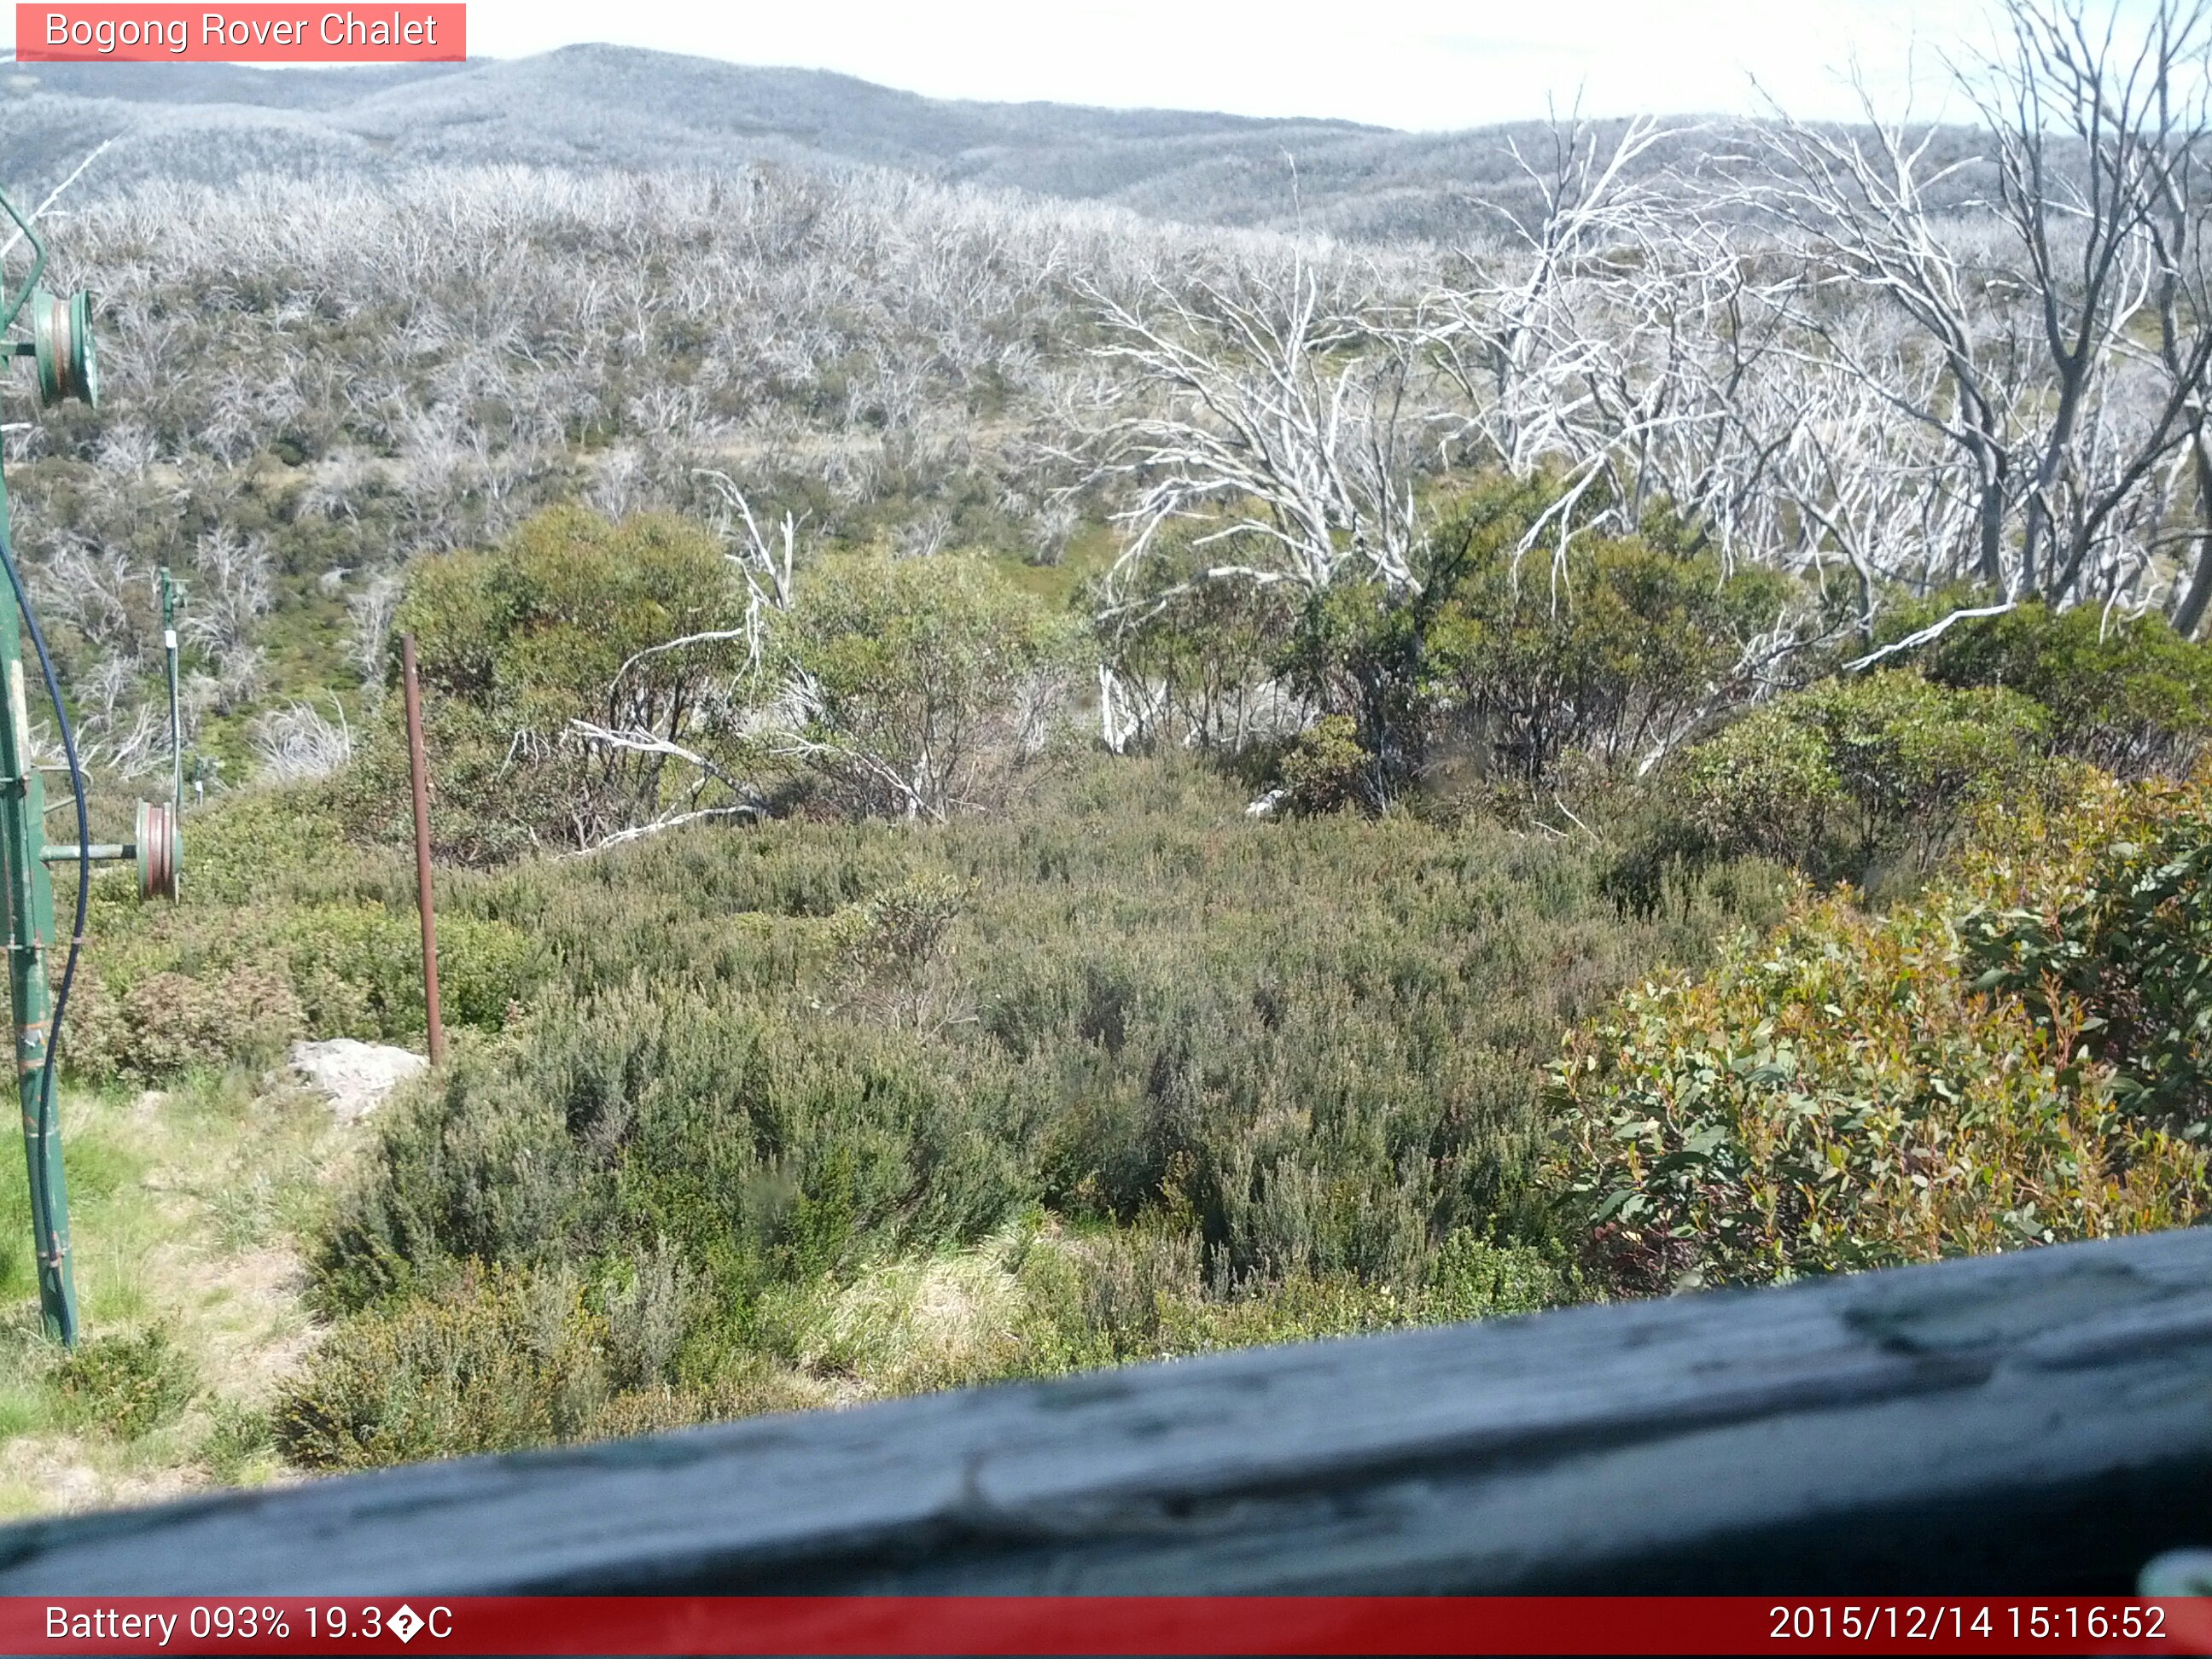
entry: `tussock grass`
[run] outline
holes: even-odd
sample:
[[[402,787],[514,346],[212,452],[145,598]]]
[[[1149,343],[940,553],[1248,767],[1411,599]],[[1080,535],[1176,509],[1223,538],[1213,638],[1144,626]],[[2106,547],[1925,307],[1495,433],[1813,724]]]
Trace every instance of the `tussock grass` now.
[[[290,1091],[263,1091],[247,1073],[200,1074],[165,1092],[64,1092],[62,1105],[82,1340],[66,1355],[40,1330],[26,1194],[21,1176],[0,1183],[0,1516],[143,1502],[210,1483],[255,1484],[282,1475],[266,1411],[271,1398],[313,1343],[298,1239],[314,1225],[328,1200],[328,1176],[360,1132],[337,1128],[320,1101]]]

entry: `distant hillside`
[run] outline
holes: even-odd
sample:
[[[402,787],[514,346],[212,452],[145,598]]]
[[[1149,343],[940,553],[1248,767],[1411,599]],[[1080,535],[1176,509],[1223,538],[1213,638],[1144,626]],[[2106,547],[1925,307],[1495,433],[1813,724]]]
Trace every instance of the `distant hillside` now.
[[[1206,222],[1316,228],[1360,240],[1461,234],[1478,219],[1469,197],[1512,191],[1518,176],[1504,128],[1425,136],[1333,121],[934,100],[822,71],[741,67],[714,60],[588,45],[520,60],[337,70],[260,70],[228,65],[20,65],[0,64],[0,174],[28,189],[57,177],[103,137],[125,135],[84,187],[105,191],[157,176],[219,182],[248,171],[372,173],[429,161],[657,168],[675,165],[730,167],[765,161],[810,168],[861,164],[1125,206],[1151,216]]]

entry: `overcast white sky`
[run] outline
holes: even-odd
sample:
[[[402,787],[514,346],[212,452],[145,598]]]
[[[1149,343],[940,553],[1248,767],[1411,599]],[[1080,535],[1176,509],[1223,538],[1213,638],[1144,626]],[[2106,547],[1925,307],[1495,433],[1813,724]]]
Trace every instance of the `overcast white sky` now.
[[[1931,46],[1978,30],[1989,15],[1983,0],[810,0],[708,6],[656,0],[477,0],[469,9],[471,52],[511,57],[581,40],[610,40],[744,62],[830,68],[932,95],[1225,110],[1249,114],[1333,116],[1407,128],[1456,128],[1543,113],[1547,94],[1569,103],[1580,88],[1589,112],[1741,111],[1753,106],[1752,76],[1803,113],[1843,113],[1848,99],[1839,72],[1855,53],[1885,95],[1901,96],[1917,33],[1923,81],[1937,70]]]
[[[473,0],[469,8],[471,53],[510,58],[578,41],[606,40],[750,63],[831,69],[936,96],[1227,110],[1249,114],[1332,116],[1407,128],[1452,129],[1544,113],[1547,96],[1569,104],[1580,91],[1587,113],[1741,111],[1754,107],[1752,76],[1802,115],[1852,113],[1841,71],[1855,58],[1885,103],[1902,99],[1917,64],[1920,113],[1938,105],[1936,50],[1985,28],[1987,0],[749,0],[738,5],[653,0]],[[13,6],[0,5],[0,42],[12,34]]]

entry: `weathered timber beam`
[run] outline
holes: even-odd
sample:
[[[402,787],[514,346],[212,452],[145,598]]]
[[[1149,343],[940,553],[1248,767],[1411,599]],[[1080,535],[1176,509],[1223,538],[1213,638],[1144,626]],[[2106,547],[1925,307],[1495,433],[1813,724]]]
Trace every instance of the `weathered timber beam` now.
[[[781,1592],[1076,1593],[1741,1591],[2106,1593],[2129,1589],[2145,1559],[2172,1547],[2212,1543],[2212,1228],[1875,1273],[1769,1292],[1710,1294],[1207,1358],[544,1453],[456,1462],[0,1530],[0,1593]]]

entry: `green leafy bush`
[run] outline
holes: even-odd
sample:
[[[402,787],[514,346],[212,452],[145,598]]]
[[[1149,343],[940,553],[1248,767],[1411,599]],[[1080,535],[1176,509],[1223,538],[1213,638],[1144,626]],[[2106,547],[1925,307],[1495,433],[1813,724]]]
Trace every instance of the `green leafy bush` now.
[[[2099,830],[2093,861],[2029,896],[2032,902],[1990,903],[1967,913],[1960,926],[1978,988],[2016,998],[2045,1024],[2075,1018],[2081,1051],[2113,1070],[2113,1098],[2133,1117],[2160,1123],[2195,1141],[2212,1137],[2212,814],[2202,777],[2185,784],[2152,785],[2114,800]]]
[[[1568,752],[1586,751],[1611,764],[1634,760],[1711,709],[1728,708],[1752,692],[1745,665],[1754,641],[1787,613],[1797,598],[1790,581],[1771,570],[1728,567],[1709,552],[1691,550],[1676,527],[1655,520],[1645,538],[1577,537],[1560,562],[1543,550],[1521,552],[1528,524],[1552,502],[1534,485],[1480,493],[1437,531],[1437,545],[1451,551],[1444,584],[1425,598],[1427,673],[1448,704],[1449,726],[1477,739],[1498,770],[1528,778],[1546,776]]]
[[[1375,758],[1359,744],[1356,723],[1349,715],[1328,715],[1297,735],[1285,751],[1277,769],[1288,809],[1294,813],[1310,816],[1340,811],[1372,796]]]
[[[1234,750],[1276,742],[1286,712],[1319,722],[1349,721],[1349,739],[1366,756],[1358,779],[1359,797],[1377,808],[1424,778],[1438,757],[1470,753],[1478,769],[1528,781],[1548,777],[1568,754],[1589,753],[1608,766],[1637,757],[1697,720],[1750,696],[1759,641],[1802,602],[1793,582],[1771,571],[1729,568],[1660,514],[1642,537],[1568,536],[1563,557],[1549,551],[1564,533],[1556,486],[1543,480],[1445,484],[1430,504],[1436,517],[1410,580],[1386,582],[1346,573],[1317,592],[1254,582],[1238,573],[1267,559],[1237,544],[1250,531],[1165,541],[1113,595],[1100,644],[1144,732],[1181,731],[1202,745]],[[1528,544],[1540,523],[1550,526],[1535,551]]]
[[[855,980],[865,982],[913,975],[937,957],[970,896],[964,884],[939,876],[903,881],[836,912],[828,933]]]
[[[238,908],[196,904],[143,923],[125,947],[103,950],[82,969],[72,999],[64,1064],[88,1081],[159,1082],[195,1067],[272,1064],[294,1037],[346,1036],[374,1042],[419,1036],[425,1028],[419,924],[411,910],[360,903],[286,904],[264,899]],[[526,933],[505,922],[449,911],[440,925],[440,952],[445,1017],[450,1024],[496,1029],[543,976],[546,965]]]
[[[1585,1298],[1578,1275],[1551,1253],[1525,1243],[1505,1243],[1470,1229],[1460,1229],[1445,1240],[1437,1249],[1429,1268],[1425,1316],[1431,1320],[1451,1322],[1533,1312]]]
[[[268,928],[282,952],[288,977],[298,991],[309,1027],[319,1035],[348,1035],[371,1041],[412,1036],[426,1030],[419,919],[408,908],[355,904],[302,907],[273,920]],[[439,921],[438,945],[442,1015],[452,1023],[496,1029],[511,1005],[525,998],[543,971],[528,935],[510,925],[449,910]]]
[[[2129,777],[2186,768],[2212,734],[2212,649],[2178,636],[2161,616],[2113,617],[2092,605],[2056,612],[2036,602],[1994,617],[1975,618],[1953,626],[1921,653],[1929,679],[1954,688],[2002,686],[2023,694],[2051,711],[2047,740],[2052,750]]]
[[[2055,818],[2023,802],[1988,819],[1994,850],[1977,850],[1957,879],[1879,919],[1858,911],[1848,895],[1802,898],[1778,933],[1735,942],[1706,979],[1673,977],[1628,994],[1613,1018],[1576,1036],[1553,1078],[1562,1139],[1553,1169],[1588,1220],[1587,1252],[1604,1283],[1644,1293],[1685,1283],[1747,1283],[2196,1223],[2212,1202],[2205,1148],[2142,1109],[2167,1073],[2119,1079],[2092,1041],[2111,1027],[2105,983],[2086,975],[2081,994],[2048,981],[2027,1000],[2002,988],[2027,960],[2014,953],[2006,971],[1984,975],[1978,956],[1993,947],[1990,916],[2043,915],[2111,826],[2110,795],[2096,793]]]
[[[951,1016],[944,976],[931,970],[948,952],[953,927],[972,897],[971,885],[945,876],[906,880],[837,912],[830,921],[826,936],[842,960],[847,1010],[874,1023],[924,1027]]]
[[[1819,879],[1861,877],[1885,854],[1902,855],[1923,875],[1951,846],[1978,805],[2036,792],[2052,779],[2041,752],[2051,720],[2043,707],[2005,688],[1955,689],[1933,685],[1911,671],[1892,671],[1830,681],[1751,712],[1675,758],[1656,781],[1655,809],[1616,857],[1608,884],[1625,906],[1648,913],[1669,869],[1699,870],[1721,859],[1756,855],[1791,862]]]
[[[1276,682],[1300,621],[1301,608],[1287,585],[1208,579],[1211,570],[1252,562],[1251,551],[1233,537],[1193,547],[1189,534],[1163,536],[1129,577],[1127,588],[1109,595],[1097,585],[1081,595],[1083,610],[1104,616],[1095,629],[1095,647],[1116,675],[1123,715],[1135,729],[1121,735],[1123,743],[1139,748],[1185,738],[1203,750],[1233,756],[1273,734],[1278,717]]]
[[[470,1267],[411,1298],[349,1320],[318,1348],[301,1376],[283,1390],[270,1413],[276,1443],[290,1462],[307,1469],[339,1471],[424,1459],[659,1431],[703,1420],[817,1403],[815,1393],[744,1358],[681,1389],[669,1386],[667,1352],[651,1360],[637,1343],[653,1321],[640,1322],[640,1288],[594,1295],[563,1269],[530,1273]]]
[[[1073,626],[975,558],[943,554],[926,558],[856,557],[829,562],[811,573],[775,637],[781,657],[799,672],[801,727],[775,744],[817,775],[841,808],[860,815],[940,818],[956,808],[983,805],[1000,793],[1013,763],[1038,751],[1050,733],[1051,685],[1070,668]]]
[[[1954,690],[1934,686],[1909,672],[1887,672],[1826,683],[1784,702],[1785,717],[1821,741],[1844,798],[1853,808],[1859,847],[1869,855],[1888,837],[1901,835],[1912,844],[1922,868],[1926,869],[1961,827],[1968,807],[2020,792],[2035,778],[2039,745],[2050,729],[2049,711],[2026,696],[2001,687]]]
[[[745,617],[744,587],[704,528],[665,515],[642,515],[614,524],[576,507],[536,514],[493,547],[443,555],[416,562],[393,629],[416,634],[428,745],[439,794],[434,825],[440,857],[472,865],[496,864],[539,845],[586,846],[662,804],[663,793],[690,781],[665,755],[635,754],[582,739],[571,722],[583,720],[612,730],[671,731],[743,661],[743,646],[729,635]],[[388,696],[359,757],[334,787],[342,815],[362,833],[400,846],[411,836],[400,698]]]

